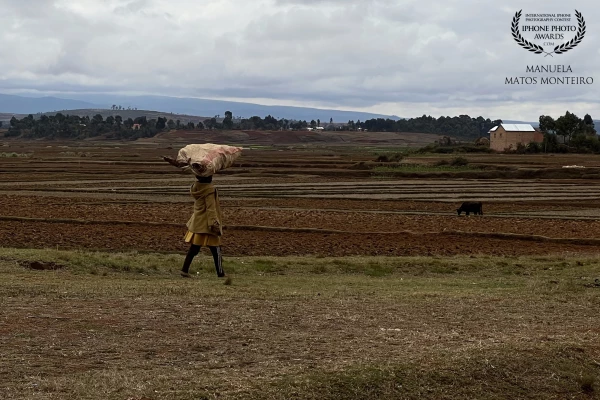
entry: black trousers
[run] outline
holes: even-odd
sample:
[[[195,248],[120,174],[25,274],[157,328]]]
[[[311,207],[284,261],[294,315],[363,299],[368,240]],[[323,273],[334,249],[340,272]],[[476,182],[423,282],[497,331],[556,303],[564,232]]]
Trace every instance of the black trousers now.
[[[222,267],[222,261],[221,250],[220,246],[208,246],[212,254],[215,266],[216,272],[219,277],[223,277],[225,274]],[[192,244],[186,256],[182,269],[182,272],[189,273],[189,269],[194,258],[200,252],[201,246],[196,245]]]

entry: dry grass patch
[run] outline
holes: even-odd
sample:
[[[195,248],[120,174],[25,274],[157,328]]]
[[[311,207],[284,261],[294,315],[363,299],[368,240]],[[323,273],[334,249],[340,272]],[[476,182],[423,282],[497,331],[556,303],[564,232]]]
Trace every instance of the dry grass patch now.
[[[226,258],[224,267],[232,282],[217,278],[208,253],[193,267],[194,279],[183,279],[177,274],[184,255],[80,252],[0,249],[0,350],[0,397],[8,399],[178,399],[395,399],[399,398],[452,399],[476,398],[587,399],[597,396],[600,354],[599,289],[584,285],[600,275],[600,258],[396,257],[349,257],[345,258],[285,257],[258,257]],[[65,266],[56,270],[33,270],[20,265],[25,261],[52,262]]]

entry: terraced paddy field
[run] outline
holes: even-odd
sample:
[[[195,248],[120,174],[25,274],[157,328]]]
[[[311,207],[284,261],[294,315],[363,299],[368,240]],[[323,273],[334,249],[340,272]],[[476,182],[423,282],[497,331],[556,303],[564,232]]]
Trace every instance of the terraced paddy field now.
[[[468,164],[460,168],[438,167],[438,161],[457,156],[408,154],[399,163],[374,163],[378,154],[401,151],[353,146],[256,146],[246,150],[236,166],[215,176],[224,214],[223,265],[234,281],[226,286],[213,275],[210,259],[203,253],[193,266],[198,278],[183,282],[177,273],[187,249],[183,239],[193,202],[187,191],[194,179],[162,161],[161,155],[174,156],[186,138],[177,141],[133,142],[0,142],[0,305],[0,399],[178,399],[255,398],[274,399],[499,398],[580,399],[597,398],[600,387],[600,321],[599,317],[600,279],[600,157],[592,155],[515,155],[465,154]],[[484,215],[457,216],[456,209],[462,201],[482,200]]]

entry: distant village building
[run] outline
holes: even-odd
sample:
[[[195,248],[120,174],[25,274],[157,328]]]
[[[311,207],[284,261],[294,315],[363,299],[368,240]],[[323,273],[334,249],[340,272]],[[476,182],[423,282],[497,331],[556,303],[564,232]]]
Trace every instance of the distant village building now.
[[[133,124],[132,128],[133,130],[137,130],[141,129],[141,124]]]
[[[526,145],[532,142],[542,143],[544,137],[542,132],[534,128],[529,124],[500,124],[502,125],[496,126],[489,131],[490,135],[490,149],[498,151],[513,150],[517,148],[518,144]]]

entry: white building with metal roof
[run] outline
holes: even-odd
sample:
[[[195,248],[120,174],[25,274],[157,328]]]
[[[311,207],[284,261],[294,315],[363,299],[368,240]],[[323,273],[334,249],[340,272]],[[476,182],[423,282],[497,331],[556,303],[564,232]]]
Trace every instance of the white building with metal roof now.
[[[515,150],[519,144],[526,145],[532,142],[540,143],[543,142],[543,133],[537,130],[531,124],[502,124],[491,129],[490,130],[490,148],[497,151]]]
[[[505,131],[535,131],[535,129],[532,125],[528,124],[502,124],[499,126],[496,126],[489,131],[492,132],[499,128],[501,126]]]

